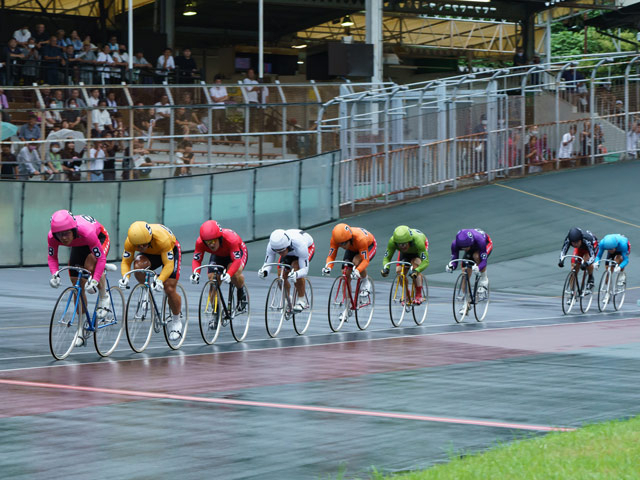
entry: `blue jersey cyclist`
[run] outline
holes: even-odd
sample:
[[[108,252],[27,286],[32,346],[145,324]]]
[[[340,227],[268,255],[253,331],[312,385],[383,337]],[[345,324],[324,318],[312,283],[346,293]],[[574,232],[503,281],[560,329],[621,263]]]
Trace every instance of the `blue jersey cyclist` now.
[[[564,258],[567,253],[570,246],[574,246],[574,251],[573,255],[582,257],[582,262],[578,261],[574,258],[571,259],[573,270],[579,268],[588,270],[588,280],[587,289],[591,290],[594,285],[593,271],[598,249],[598,241],[595,235],[588,230],[583,230],[574,226],[569,231],[564,241],[560,254],[558,265],[561,269],[564,265]]]
[[[489,235],[481,229],[464,229],[459,231],[451,245],[451,261],[458,259],[461,249],[465,252],[463,259],[468,260],[472,260],[477,264],[472,267],[473,273],[480,274],[479,289],[479,293],[482,293],[481,289],[486,289],[488,286],[488,279],[486,271],[487,263],[488,258],[493,248],[493,244]],[[457,268],[457,261],[446,268],[447,272],[451,272]]]
[[[630,247],[630,243],[626,236],[618,234],[608,234],[600,241],[596,258],[596,263],[599,263],[605,251],[608,252],[607,259],[612,259],[617,263],[614,268],[614,272],[617,273],[624,270],[629,261]]]

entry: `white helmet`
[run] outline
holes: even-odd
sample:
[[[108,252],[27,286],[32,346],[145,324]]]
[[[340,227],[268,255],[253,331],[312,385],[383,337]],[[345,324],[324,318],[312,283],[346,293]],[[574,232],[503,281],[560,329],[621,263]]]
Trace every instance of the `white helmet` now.
[[[277,252],[283,250],[291,245],[291,239],[283,229],[275,229],[271,234],[269,240],[270,245],[272,249]]]

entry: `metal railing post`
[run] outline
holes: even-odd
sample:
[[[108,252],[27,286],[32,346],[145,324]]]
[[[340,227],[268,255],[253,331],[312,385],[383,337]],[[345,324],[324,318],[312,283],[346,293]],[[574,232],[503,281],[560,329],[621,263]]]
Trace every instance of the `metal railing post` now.
[[[576,61],[571,61],[562,66],[556,77],[555,109],[555,127],[556,139],[555,137],[556,144],[560,144],[562,137],[560,134],[560,100],[559,96],[560,92],[560,84],[562,76],[565,70],[570,67],[577,67],[580,63]],[[556,153],[556,169],[559,169],[559,159]]]
[[[595,77],[598,69],[602,64],[614,62],[612,58],[608,57],[600,60],[592,69],[590,83],[590,100],[589,104],[590,108],[590,165],[595,164],[595,156],[596,144],[594,136],[595,128],[596,109],[595,96]]]
[[[625,115],[624,122],[625,138],[627,134],[628,136],[629,130],[629,77],[632,66],[640,59],[640,55],[630,60],[630,61],[625,69],[624,80],[624,105]]]

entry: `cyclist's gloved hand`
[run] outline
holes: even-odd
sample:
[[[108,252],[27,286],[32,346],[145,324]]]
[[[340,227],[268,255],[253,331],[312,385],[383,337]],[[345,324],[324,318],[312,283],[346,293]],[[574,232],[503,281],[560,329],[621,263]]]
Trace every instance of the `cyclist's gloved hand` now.
[[[163,281],[158,278],[156,278],[153,287],[153,289],[157,291],[158,292],[163,292],[164,290],[164,286]]]
[[[231,280],[231,278],[229,274],[227,273],[223,273],[220,278],[222,283],[229,283]]]
[[[53,288],[57,288],[60,286],[61,280],[59,275],[54,273],[50,279],[50,286]]]
[[[600,265],[599,262],[595,262],[594,265],[595,270],[598,270]]]
[[[87,281],[85,285],[85,291],[90,294],[94,294],[97,293],[98,281],[96,280],[92,277],[90,277]]]
[[[332,270],[328,267],[324,267],[322,270],[322,274],[323,276],[327,276],[330,275],[331,271]]]
[[[581,271],[582,270],[586,270],[588,266],[586,262],[582,262],[580,266]]]
[[[390,272],[389,268],[383,268],[381,271],[381,273],[382,277],[386,277],[388,276]]]
[[[119,286],[121,289],[125,289],[128,288],[129,281],[130,277],[129,276],[121,278],[118,282]]]
[[[564,260],[560,260],[558,263],[558,267],[563,268],[564,266]]]
[[[190,277],[190,280],[193,285],[194,283],[194,285],[199,283],[200,276],[199,273],[195,272],[193,272]]]
[[[268,276],[268,272],[265,268],[261,268],[258,272],[259,279],[260,278],[265,278]]]
[[[477,265],[473,265],[472,270],[473,273],[475,274],[479,274],[480,271],[478,266]]]
[[[361,274],[360,273],[357,269],[353,269],[351,276],[353,279],[357,279],[361,278]]]
[[[292,271],[288,276],[289,279],[293,282],[297,281],[298,277],[298,272],[296,271]]]
[[[448,273],[452,273],[454,271],[454,267],[452,265],[448,264],[445,268],[445,271]]]
[[[412,268],[411,268],[408,273],[408,277],[409,276],[414,279],[416,279],[418,277],[419,273],[415,270]]]
[[[616,265],[614,269],[614,273],[619,273],[621,270],[621,268],[619,264],[617,265]]]

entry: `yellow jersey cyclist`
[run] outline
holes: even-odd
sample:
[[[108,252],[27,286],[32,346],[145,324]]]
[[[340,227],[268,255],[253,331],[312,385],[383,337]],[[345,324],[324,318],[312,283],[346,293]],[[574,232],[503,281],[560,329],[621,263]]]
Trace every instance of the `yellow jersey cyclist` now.
[[[136,221],[129,226],[121,264],[121,272],[123,276],[130,271],[132,262],[135,269],[146,269],[155,270],[162,265],[161,271],[152,287],[157,291],[166,293],[172,314],[172,318],[170,330],[170,340],[174,341],[180,339],[182,335],[183,321],[181,313],[181,299],[175,288],[180,276],[181,260],[181,247],[172,231],[164,225],[158,224],[149,224],[143,221]],[[118,281],[121,287],[126,288],[129,282],[129,276]],[[139,283],[143,283],[145,279],[144,273],[134,273]],[[141,252],[134,260],[135,251]]]
[[[420,304],[424,301],[422,294],[422,278],[419,274],[423,272],[429,264],[428,249],[428,240],[425,234],[419,230],[410,228],[405,225],[401,225],[394,230],[393,234],[389,240],[383,261],[383,268],[380,275],[387,277],[389,273],[389,268],[384,267],[387,263],[391,261],[396,250],[399,250],[398,261],[410,262],[412,266],[407,275],[414,279],[416,286],[416,296],[413,303]],[[407,266],[396,265],[396,274]]]

